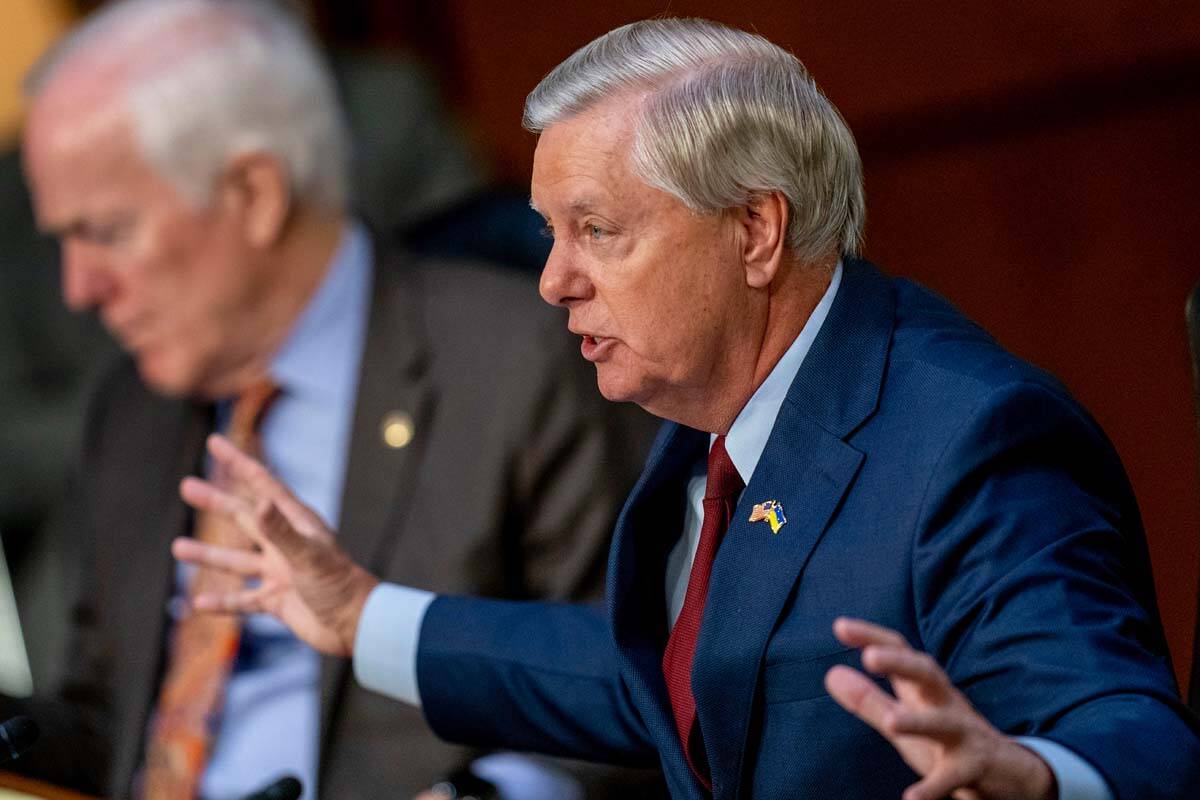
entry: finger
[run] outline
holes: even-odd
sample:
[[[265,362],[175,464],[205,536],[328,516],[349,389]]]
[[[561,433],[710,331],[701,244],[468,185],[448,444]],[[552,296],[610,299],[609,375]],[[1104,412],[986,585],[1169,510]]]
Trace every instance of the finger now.
[[[888,736],[888,724],[900,705],[895,698],[883,691],[880,687],[860,672],[852,668],[839,665],[830,669],[825,675],[825,686],[830,695],[845,709],[861,719],[883,735]]]
[[[193,538],[181,537],[172,541],[171,552],[176,559],[188,563],[232,573],[245,577],[259,577],[262,573],[263,556],[259,553],[236,548],[221,547],[203,543]]]
[[[863,620],[847,617],[840,617],[834,620],[833,631],[837,639],[848,647],[864,647],[874,644],[882,645],[907,646],[907,641],[902,635],[895,631]]]
[[[225,470],[232,479],[258,498],[265,497],[271,499],[287,513],[299,519],[319,522],[319,518],[299,500],[292,493],[285,485],[275,478],[263,464],[238,448],[221,434],[211,434],[208,439],[208,449],[219,467]]]
[[[885,645],[869,645],[862,651],[862,661],[864,668],[873,673],[885,676],[892,680],[899,678],[915,682],[926,697],[935,702],[942,702],[948,697],[951,686],[948,678],[945,673],[932,657],[925,653],[914,650],[906,645],[901,646]]]
[[[259,461],[239,448],[222,434],[210,434],[207,440],[207,448],[215,463],[227,475],[234,480],[248,484],[257,488],[270,488],[271,475]]]
[[[241,531],[245,533],[255,545],[262,546],[265,542],[263,535],[259,529],[253,507],[244,499],[215,485],[209,481],[189,476],[184,478],[180,484],[180,494],[187,503],[198,510],[222,514],[231,518]]]
[[[267,611],[265,601],[267,593],[262,586],[225,593],[205,593],[199,594],[192,598],[192,605],[195,610],[212,613],[243,614],[260,613]]]
[[[886,725],[890,735],[906,735],[919,736],[936,740],[943,743],[951,743],[962,738],[965,728],[964,721],[958,713],[947,709],[915,710],[900,706],[894,710]]]
[[[940,800],[949,796],[957,789],[969,786],[973,780],[969,770],[960,763],[951,762],[933,770],[920,781],[906,789],[901,800]]]
[[[198,510],[215,512],[233,517],[245,507],[245,502],[233,494],[216,486],[210,482],[199,478],[189,476],[182,479],[179,489],[181,497],[189,505]]]

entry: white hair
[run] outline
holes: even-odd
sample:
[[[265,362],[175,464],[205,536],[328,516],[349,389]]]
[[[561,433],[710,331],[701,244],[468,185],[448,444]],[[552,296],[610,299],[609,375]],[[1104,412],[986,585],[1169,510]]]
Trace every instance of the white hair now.
[[[786,197],[789,209],[787,244],[799,258],[814,261],[859,251],[865,219],[861,161],[852,135],[839,113],[817,88],[799,59],[762,37],[701,19],[655,19],[624,25],[590,42],[554,68],[527,97],[524,126],[536,134],[618,95],[643,92],[631,154],[632,164],[639,177],[699,212],[718,211],[744,205],[758,193],[779,191]]]
[[[25,93],[35,99],[77,60],[89,59],[120,76],[136,137],[147,160],[189,200],[199,206],[209,203],[216,179],[232,158],[251,152],[267,152],[283,162],[296,199],[337,212],[346,208],[349,138],[331,73],[300,19],[270,0],[121,0],[93,15],[51,50],[26,78]]]

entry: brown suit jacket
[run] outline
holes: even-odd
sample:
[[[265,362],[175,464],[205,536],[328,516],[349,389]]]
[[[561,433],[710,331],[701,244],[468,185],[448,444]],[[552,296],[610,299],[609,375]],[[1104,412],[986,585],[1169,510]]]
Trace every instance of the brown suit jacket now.
[[[475,267],[422,264],[396,259],[376,267],[338,535],[351,556],[384,579],[445,593],[467,593],[510,598],[599,597],[612,522],[641,465],[651,428],[642,412],[606,403],[598,394],[592,369],[577,355],[561,314],[542,304],[530,282],[507,273]],[[42,742],[25,765],[26,770],[87,790],[126,796],[143,755],[143,741],[161,676],[173,566],[167,543],[189,527],[189,513],[176,493],[180,477],[200,470],[204,437],[212,426],[211,406],[157,396],[142,384],[131,361],[124,358],[102,383],[88,414],[78,490],[82,514],[78,535],[86,537],[87,563],[67,678],[56,703],[36,703],[32,710],[43,727]],[[348,661],[327,659],[322,670],[321,798],[409,797],[469,757],[468,751],[435,740],[417,710],[366,692],[354,683]],[[416,436],[403,449],[388,448],[382,437],[383,420],[395,411],[411,416]]]

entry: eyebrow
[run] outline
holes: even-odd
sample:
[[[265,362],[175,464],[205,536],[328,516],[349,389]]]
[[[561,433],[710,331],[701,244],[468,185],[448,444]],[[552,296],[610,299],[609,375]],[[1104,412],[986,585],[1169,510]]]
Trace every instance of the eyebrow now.
[[[597,203],[589,197],[585,196],[584,197],[575,199],[568,203],[567,208],[568,212],[576,215],[586,213],[592,210]],[[531,196],[529,203],[529,207],[544,218],[547,216],[538,206]]]

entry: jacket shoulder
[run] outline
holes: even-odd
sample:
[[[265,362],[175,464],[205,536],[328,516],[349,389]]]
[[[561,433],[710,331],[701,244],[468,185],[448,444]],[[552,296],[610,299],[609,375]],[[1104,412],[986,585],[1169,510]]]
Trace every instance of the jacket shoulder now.
[[[539,328],[552,323],[565,330],[565,315],[542,300],[539,294],[537,281],[531,276],[506,267],[479,262],[422,260],[413,266],[414,276],[421,286],[424,306],[433,318],[453,320],[457,325],[475,329],[488,325],[502,325],[508,329]]]
[[[418,325],[437,362],[470,364],[473,369],[488,372],[510,368],[517,364],[527,373],[541,364],[550,369],[560,369],[567,361],[583,363],[574,349],[574,338],[566,330],[567,319],[564,312],[545,303],[540,297],[536,280],[513,269],[481,262],[446,260],[409,259],[400,268],[411,308],[419,315]],[[397,268],[394,263],[384,268]]]
[[[891,279],[896,300],[896,312],[890,358],[893,377],[925,380],[948,389],[953,385],[955,393],[978,398],[1018,385],[1034,386],[1071,404],[1075,403],[1068,390],[1055,376],[1007,350],[989,333],[946,300],[923,286],[905,279]]]

